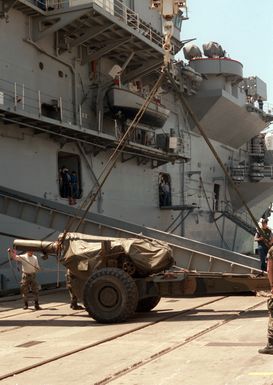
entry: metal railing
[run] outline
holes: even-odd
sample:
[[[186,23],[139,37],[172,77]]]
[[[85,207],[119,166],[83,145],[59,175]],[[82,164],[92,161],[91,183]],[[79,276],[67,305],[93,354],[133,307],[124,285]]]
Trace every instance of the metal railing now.
[[[8,81],[0,78],[0,109],[11,111],[15,111],[20,113],[29,115],[32,117],[40,118],[42,116],[56,120],[68,124],[75,124],[74,119],[73,105],[69,100],[59,95],[50,95],[39,90],[34,90],[22,83]],[[48,108],[48,113],[45,112]],[[78,106],[79,110],[80,112],[80,106]],[[80,125],[80,122],[76,123]]]
[[[261,109],[258,104],[258,102],[256,102],[252,103],[247,100],[246,101],[246,105],[250,107],[254,111],[271,115],[273,115],[273,104],[268,102],[264,102],[263,104],[263,108]]]
[[[240,226],[240,224],[242,228],[249,228],[249,230],[253,230],[255,227],[255,223],[254,225],[253,221],[246,210],[244,209],[243,208],[235,212],[234,211],[232,205],[230,201],[221,201],[219,207],[220,205],[218,212],[220,212],[227,216]]]
[[[151,24],[147,23],[138,16],[140,15],[130,8],[125,5],[122,1],[118,0],[96,0],[92,1],[76,0],[26,0],[31,4],[37,7],[43,11],[50,11],[54,10],[59,9],[69,8],[81,5],[90,5],[93,3],[100,7],[105,11],[119,19],[119,20],[145,37],[160,47],[162,47],[164,40],[164,36],[158,31],[152,28]]]
[[[241,181],[245,180],[246,177],[250,176],[253,171],[254,171],[252,165],[248,165],[250,166],[243,166],[231,167],[231,175],[234,180]],[[263,177],[273,179],[273,165],[266,165],[262,167],[260,167],[257,171],[261,172],[263,175]]]
[[[94,120],[90,119],[91,110],[89,112],[79,104],[77,107],[77,121],[75,121],[75,110],[73,104],[69,99],[69,95],[65,97],[57,94],[53,95],[48,94],[40,90],[34,90],[22,83],[9,81],[0,78],[0,110],[13,112],[25,118],[26,117],[35,120],[51,119],[50,123],[56,123],[64,125],[75,126],[86,129],[94,128]],[[151,129],[143,128],[139,126],[129,140],[134,143],[143,145],[149,148],[160,148],[156,143],[156,132]],[[116,120],[114,120],[112,135],[114,139],[119,139],[123,136],[122,127],[119,127]],[[181,145],[177,152],[184,153],[184,147]],[[111,135],[108,130],[107,133]],[[171,151],[169,149],[164,151]]]

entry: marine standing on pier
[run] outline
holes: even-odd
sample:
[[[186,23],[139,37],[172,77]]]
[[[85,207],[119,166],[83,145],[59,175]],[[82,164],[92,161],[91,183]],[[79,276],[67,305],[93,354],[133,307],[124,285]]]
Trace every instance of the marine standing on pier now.
[[[80,305],[78,303],[78,298],[74,292],[73,287],[73,281],[74,281],[76,277],[73,274],[70,269],[67,269],[66,276],[66,285],[69,292],[70,298],[70,308],[74,310],[78,310],[85,309]]]
[[[23,309],[28,309],[29,294],[29,290],[31,287],[32,294],[34,298],[35,310],[41,310],[38,300],[38,284],[36,278],[36,273],[41,269],[38,262],[38,258],[34,255],[32,251],[28,251],[27,253],[20,255],[16,255],[16,251],[12,249],[8,249],[9,256],[14,260],[22,264],[22,278],[20,283],[21,287],[21,292],[24,303]]]
[[[269,354],[273,355],[273,248],[272,246],[269,250],[267,258],[267,267],[268,277],[271,289],[271,296],[267,301],[267,305],[269,314],[268,327],[268,335],[267,333],[268,340],[267,344],[264,349],[259,349],[258,352],[262,354]]]
[[[259,222],[259,227],[261,227],[256,230],[256,232],[254,240],[258,242],[258,253],[260,258],[261,266],[261,270],[263,271],[267,271],[266,259],[267,255],[269,249],[272,245],[273,238],[271,229],[268,226],[268,219],[264,218],[261,218]]]

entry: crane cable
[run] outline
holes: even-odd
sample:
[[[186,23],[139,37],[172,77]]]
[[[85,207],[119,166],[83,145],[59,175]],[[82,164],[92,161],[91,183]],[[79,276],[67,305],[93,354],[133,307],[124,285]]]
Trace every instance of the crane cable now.
[[[235,183],[229,173],[227,169],[222,161],[202,127],[184,96],[182,95],[181,91],[174,80],[169,71],[167,75],[174,88],[177,92],[179,98],[183,106],[188,113],[194,123],[197,127],[200,133],[206,142],[215,158],[222,169],[227,178],[234,190],[237,194],[242,204],[246,209],[257,229],[261,230],[262,234],[266,237],[266,233],[260,227],[256,219],[248,206],[246,202]]]
[[[135,117],[124,134],[111,156],[109,158],[101,173],[98,178],[98,182],[102,179],[98,185],[95,191],[93,193],[93,187],[87,197],[81,205],[78,211],[84,210],[84,212],[75,228],[75,232],[77,232],[85,219],[89,210],[96,199],[103,186],[115,165],[121,153],[125,147],[128,139],[132,132],[134,131],[157,92],[164,77],[166,73],[166,66],[163,66],[159,77],[154,85],[145,101],[141,107],[138,111]],[[79,219],[76,217],[70,217],[68,221],[62,236],[59,242],[60,247],[65,239],[67,234],[71,228],[75,221]]]
[[[132,132],[134,131],[148,107],[150,103],[153,99],[159,88],[164,76],[168,71],[171,61],[171,55],[172,45],[171,40],[173,35],[174,29],[173,21],[172,20],[174,15],[178,12],[179,6],[184,6],[184,2],[179,1],[173,1],[172,11],[170,15],[163,15],[164,2],[162,1],[159,8],[163,7],[160,12],[164,20],[163,30],[164,40],[162,47],[164,52],[163,57],[163,64],[161,69],[161,73],[145,101],[137,113],[124,135],[120,140],[115,150],[108,160],[103,170],[99,176],[98,181],[102,178],[102,180],[97,187],[97,188],[93,194],[91,189],[87,199],[91,196],[90,200],[85,209],[84,213],[75,229],[76,233],[86,217],[89,210],[98,195],[116,163],[121,152],[122,152],[126,145],[127,140]],[[75,218],[71,218],[71,221],[68,223],[61,239],[61,244],[64,240],[66,235],[73,223]],[[159,3],[155,4],[152,0],[152,7],[158,8]],[[85,200],[81,206],[81,210],[84,208],[87,201]]]
[[[75,232],[77,232],[84,221],[90,208],[95,201],[103,186],[115,165],[121,153],[125,147],[130,134],[134,131],[155,95],[159,88],[164,76],[168,71],[171,61],[171,55],[172,45],[171,40],[174,32],[173,17],[177,13],[180,6],[185,6],[184,1],[174,0],[170,11],[169,5],[162,0],[162,2],[154,1],[151,2],[153,8],[157,8],[164,19],[163,31],[164,37],[164,41],[162,45],[163,51],[163,64],[161,69],[161,73],[145,101],[139,110],[123,136],[120,140],[112,155],[111,155],[98,178],[98,182],[102,178],[95,191],[91,190],[84,202],[80,205],[80,210],[84,209],[85,210],[78,223],[75,228]],[[76,217],[70,217],[61,238],[58,243],[58,249],[61,250],[61,246],[63,243],[69,230],[77,219]]]

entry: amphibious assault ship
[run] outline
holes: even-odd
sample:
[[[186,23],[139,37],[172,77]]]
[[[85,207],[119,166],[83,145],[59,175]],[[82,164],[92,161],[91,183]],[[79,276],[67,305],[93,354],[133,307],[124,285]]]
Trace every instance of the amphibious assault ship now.
[[[160,74],[163,60],[162,16],[151,7],[149,0],[68,0],[0,0],[0,131],[1,135],[0,240],[1,255],[0,292],[6,292],[17,287],[16,272],[10,266],[6,251],[14,238],[51,240],[64,230],[69,218],[80,217],[83,211],[83,202],[99,187],[104,169],[123,135],[147,98]],[[134,131],[127,140],[114,167],[78,231],[99,236],[144,236],[166,241],[174,246],[177,265],[207,271],[239,271],[260,269],[258,260],[241,254],[253,252],[253,232],[255,228],[231,184],[179,99],[181,95],[185,98],[243,197],[255,216],[260,217],[269,206],[273,178],[271,148],[266,149],[264,136],[261,132],[273,118],[271,111],[257,107],[251,98],[266,100],[266,85],[259,77],[243,78],[243,64],[226,56],[221,46],[215,43],[204,44],[204,55],[198,48],[184,40],[182,26],[188,19],[186,2],[180,2],[181,7],[175,17],[172,47],[173,62],[169,71],[170,78],[164,78],[154,98],[150,101]],[[44,264],[40,279],[41,285],[48,285],[60,279],[58,265],[53,260]],[[73,175],[75,189],[73,195],[64,188],[65,174]],[[175,55],[184,49],[185,60],[175,60]]]

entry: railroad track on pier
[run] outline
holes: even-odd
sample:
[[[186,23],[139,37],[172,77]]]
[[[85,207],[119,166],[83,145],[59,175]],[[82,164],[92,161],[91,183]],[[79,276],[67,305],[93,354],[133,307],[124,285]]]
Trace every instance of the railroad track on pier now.
[[[137,340],[140,333],[149,335],[155,327],[159,327],[165,323],[181,321],[181,327],[187,328],[187,319],[192,319],[192,315],[204,312],[208,312],[209,307],[218,306],[221,310],[222,303],[236,297],[220,296],[222,297],[213,297],[199,298],[199,303],[182,309],[177,309],[169,312],[161,311],[159,312],[155,311],[148,313],[141,313],[136,320],[133,319],[123,324],[116,325],[117,329],[105,335],[104,338],[99,338],[95,341],[88,343],[83,343],[77,346],[77,340],[72,348],[64,348],[62,352],[58,354],[54,354],[54,350],[44,359],[39,359],[30,365],[25,365],[9,370],[1,370],[0,381],[5,383],[5,380],[26,374],[31,376],[34,371],[39,371],[40,368],[50,367],[51,364],[61,362],[69,357],[75,358],[78,354],[85,353],[90,354],[99,347],[115,344],[129,337]],[[155,348],[151,355],[144,352],[141,358],[137,358],[129,363],[116,370],[110,370],[98,379],[94,379],[92,383],[98,385],[107,384],[134,371],[151,363],[159,358],[167,355],[174,351],[211,332],[249,313],[254,311],[266,302],[266,298],[255,298],[255,302],[244,308],[225,313],[219,318],[216,313],[215,320],[207,325],[202,326],[197,330],[190,331],[185,338],[180,338],[175,342],[168,342]],[[66,310],[63,314],[54,315],[54,311],[50,312],[51,307],[46,308],[41,312],[24,312],[18,309],[12,315],[10,311],[0,313],[0,336],[12,334],[16,328],[16,333],[19,333],[30,326],[37,326],[42,328],[48,326],[48,328],[55,326],[65,328],[66,320],[72,317],[81,319],[76,325],[83,329],[83,334],[86,330],[86,327],[91,328],[95,326],[109,331],[113,325],[98,325],[86,315],[85,311],[79,311],[75,312],[68,310],[68,306],[64,303],[54,304],[55,311]],[[165,307],[175,301],[181,301],[172,299],[165,302]],[[31,317],[37,315],[40,317],[33,320]],[[148,318],[143,323],[143,317]],[[66,327],[69,328],[69,321]],[[46,321],[42,320],[45,316]]]

